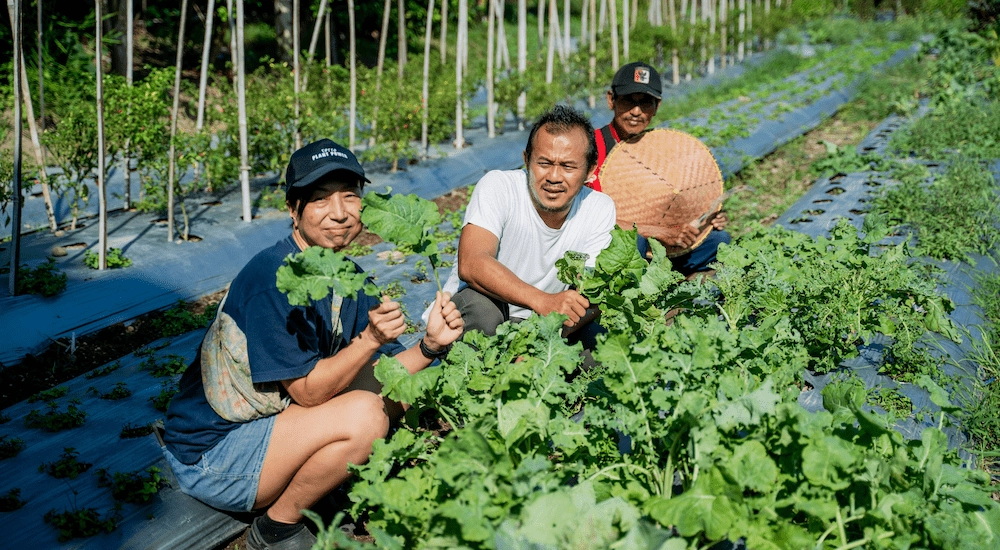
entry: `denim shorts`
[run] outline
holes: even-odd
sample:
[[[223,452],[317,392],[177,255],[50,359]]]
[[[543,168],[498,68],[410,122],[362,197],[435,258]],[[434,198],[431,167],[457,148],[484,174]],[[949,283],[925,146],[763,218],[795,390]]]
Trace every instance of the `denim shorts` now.
[[[256,498],[262,469],[276,415],[244,423],[231,431],[217,444],[203,455],[197,463],[190,465],[182,464],[164,447],[163,452],[183,492],[217,509],[233,512],[247,512],[252,511]]]

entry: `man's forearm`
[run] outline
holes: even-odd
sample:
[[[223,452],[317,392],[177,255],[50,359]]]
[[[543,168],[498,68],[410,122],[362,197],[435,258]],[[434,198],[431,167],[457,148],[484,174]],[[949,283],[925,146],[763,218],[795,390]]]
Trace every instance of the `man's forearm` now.
[[[488,257],[480,257],[472,260],[464,266],[460,265],[460,277],[472,288],[493,298],[518,306],[537,311],[537,302],[547,294],[520,279],[508,268],[494,258]],[[459,261],[463,262],[460,255]]]

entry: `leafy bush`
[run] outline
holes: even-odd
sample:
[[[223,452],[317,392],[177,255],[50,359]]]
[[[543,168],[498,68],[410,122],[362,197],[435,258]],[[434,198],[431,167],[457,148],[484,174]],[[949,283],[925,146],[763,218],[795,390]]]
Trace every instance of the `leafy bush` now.
[[[122,428],[119,435],[120,439],[130,439],[142,437],[153,433],[154,429],[153,425],[151,424],[136,426],[131,425],[131,423],[126,423]]]
[[[20,498],[20,488],[13,488],[0,496],[0,512],[10,512],[22,508],[26,502]]]
[[[59,386],[38,392],[27,399],[27,403],[34,403],[39,401],[50,402],[54,401],[68,394],[69,390],[68,386]]]
[[[153,406],[157,410],[165,413],[173,396],[180,390],[176,382],[168,381],[161,384],[161,391],[155,396],[150,397],[148,400]]]
[[[175,376],[184,373],[188,367],[188,361],[182,356],[174,354],[169,354],[161,358],[151,355],[142,363],[142,368],[150,373],[153,377],[162,377]]]
[[[30,268],[25,265],[20,268],[17,283],[17,294],[38,294],[48,298],[61,292],[65,289],[68,276],[57,269],[54,259],[50,258],[45,262],[34,268]]]
[[[151,326],[156,330],[160,331],[163,338],[183,334],[198,329],[206,327],[211,324],[215,317],[218,308],[217,304],[207,306],[201,314],[194,313],[183,301],[178,301],[176,306],[163,312],[162,316],[151,321]]]

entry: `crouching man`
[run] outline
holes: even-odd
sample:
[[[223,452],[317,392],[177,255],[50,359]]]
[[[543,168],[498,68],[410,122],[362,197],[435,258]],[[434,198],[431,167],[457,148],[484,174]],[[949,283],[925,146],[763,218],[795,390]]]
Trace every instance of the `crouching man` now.
[[[555,312],[567,315],[565,334],[571,333],[587,347],[600,326],[591,322],[598,313],[581,294],[559,281],[554,263],[569,250],[588,254],[587,266],[593,266],[600,251],[609,245],[616,217],[614,202],[607,196],[584,187],[596,167],[597,155],[593,129],[587,118],[568,107],[557,106],[537,120],[530,133],[524,156],[526,170],[491,171],[477,183],[468,206],[460,238],[457,263],[444,289],[455,292],[454,299],[469,330],[474,328],[492,336],[503,321],[525,319],[533,313],[544,315]]]
[[[430,365],[463,331],[462,318],[447,294],[439,293],[431,309],[422,345],[406,350],[396,341],[406,327],[399,303],[360,294],[355,298],[332,295],[303,307],[289,305],[287,297],[276,288],[276,273],[286,257],[313,246],[342,251],[360,234],[361,191],[367,178],[352,152],[329,140],[320,140],[293,153],[287,171],[287,208],[292,221],[292,234],[255,256],[235,278],[193,364],[185,373],[167,414],[164,453],[184,492],[215,508],[236,512],[264,510],[252,523],[247,535],[247,548],[309,549],[316,540],[303,523],[301,513],[348,478],[348,465],[367,462],[374,441],[387,435],[391,410],[402,411],[398,405],[385,403],[377,393],[371,365],[383,355],[395,355],[412,374]]]

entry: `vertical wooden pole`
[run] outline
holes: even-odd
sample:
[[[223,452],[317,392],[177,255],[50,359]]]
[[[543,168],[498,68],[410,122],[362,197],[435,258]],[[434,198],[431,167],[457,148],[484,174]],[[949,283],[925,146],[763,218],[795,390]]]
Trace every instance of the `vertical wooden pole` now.
[[[454,145],[456,149],[460,149],[465,146],[464,133],[464,114],[463,109],[464,97],[462,79],[463,75],[462,50],[463,46],[462,41],[462,20],[468,16],[467,7],[467,0],[459,0],[458,29],[457,35],[456,78],[456,103],[455,136]]]
[[[134,0],[125,0],[126,4],[126,80],[129,91],[129,105],[131,105],[132,97],[131,90],[134,78],[133,74],[134,30],[134,8],[133,4]],[[130,144],[131,136],[127,136],[123,152],[123,160],[124,191],[123,195],[124,209],[127,211],[131,209],[131,173]]]
[[[57,223],[54,214],[50,190],[47,180],[43,155],[43,150],[40,142],[38,129],[36,125],[30,89],[25,68],[26,64],[21,42],[15,42],[14,56],[20,61],[19,79],[21,88],[21,99],[23,103],[24,113],[33,146],[36,164],[40,167],[39,175],[41,189],[50,230],[54,232],[57,230]],[[15,21],[14,5],[8,1],[8,13],[13,28]],[[23,41],[23,25],[20,32]]]
[[[397,0],[398,42],[398,79],[401,83],[404,75],[405,67],[407,63],[407,41],[405,21],[405,0]]]
[[[13,153],[14,157],[12,189],[12,228],[9,277],[9,295],[16,295],[20,255],[20,240],[22,199],[21,184],[22,150],[21,144],[23,119],[22,108],[22,85],[23,59],[20,54],[21,32],[21,25],[20,0],[6,0],[11,19],[13,44],[13,78],[12,82],[14,89],[14,136]]]
[[[199,83],[199,93],[196,128],[200,133],[204,124],[204,116],[206,95],[208,67],[210,54],[215,0],[207,0],[207,4],[205,26],[205,33],[203,45],[201,69]],[[128,3],[132,0],[126,0]]]
[[[236,0],[236,33],[235,38],[237,58],[237,92],[241,165],[241,188],[243,217],[244,223],[250,223],[252,219],[249,178],[248,137],[246,103],[246,92],[245,39],[244,0]]]
[[[626,61],[630,63],[630,23],[629,4],[630,0],[622,0],[622,7],[623,11],[622,24],[623,54]]]
[[[550,84],[553,80],[554,55],[558,38],[557,39],[558,27],[558,14],[556,4],[556,0],[548,0],[548,12],[549,22],[546,63],[546,84]]]
[[[610,17],[610,21],[612,48],[612,67],[614,71],[617,71],[619,67],[619,49],[618,34],[617,11],[617,0],[610,0],[608,6]],[[622,0],[626,2],[629,0]]]
[[[589,71],[588,75],[590,87],[590,91],[588,99],[589,108],[594,109],[596,106],[596,98],[594,92],[594,87],[596,80],[596,37],[597,33],[596,0],[589,0],[588,7],[590,23],[588,31],[589,33]]]
[[[425,42],[424,49],[423,70],[422,93],[421,97],[422,117],[421,140],[421,151],[422,159],[428,159],[429,140],[428,137],[429,130],[428,126],[429,108],[429,62],[431,47],[432,28],[434,4],[434,0],[428,0],[427,15],[425,29]]]
[[[36,0],[37,6],[37,53],[38,75],[39,105],[39,123],[38,121],[39,134],[43,134],[45,130],[45,112],[44,89],[44,70],[43,47],[43,27],[42,23],[43,15],[43,4],[42,0]],[[43,161],[42,170],[44,170],[45,154],[44,148],[41,152]]]
[[[676,5],[676,0],[667,0],[669,3],[669,17],[672,33],[674,46],[671,52],[671,56],[672,82],[674,86],[679,85],[680,81],[679,52],[678,43],[680,39],[678,32],[678,17]]]
[[[102,9],[102,0],[95,0],[96,15],[95,34],[96,90],[96,106],[98,146],[97,182],[99,209],[98,228],[99,233],[98,248],[98,270],[105,270],[107,266],[107,213],[106,190],[105,142],[104,129],[104,107],[103,84]]]
[[[327,0],[321,0],[317,13],[312,34],[310,40],[305,67],[302,77],[301,93],[305,93],[308,87],[309,70],[315,58],[315,52],[317,45],[321,28],[327,11]]]
[[[441,5],[441,24],[439,44],[440,54],[440,60],[443,67],[446,64],[447,58],[447,38],[448,16],[448,7],[451,0],[442,0]]]
[[[517,65],[518,73],[522,78],[526,70],[527,45],[526,41],[527,31],[527,24],[526,20],[527,12],[527,0],[518,0],[518,10],[517,14],[518,22],[517,51]],[[525,128],[524,121],[526,110],[526,92],[522,91],[517,100],[517,107],[518,129],[523,131]]]
[[[495,8],[493,0],[487,0],[489,4],[488,9],[487,24],[488,28],[487,33],[486,78],[487,110],[487,128],[488,138],[494,138],[495,134],[494,123],[495,125],[494,91],[494,38]]]
[[[583,0],[583,4],[581,7],[581,19],[580,36],[578,46],[579,47],[586,45],[589,37],[589,6],[594,0]]]
[[[300,52],[300,14],[301,8],[299,0],[293,0],[293,11],[292,15],[293,27],[292,37],[293,47],[293,84],[294,106],[294,148],[298,149],[302,147],[302,140],[300,126],[300,93],[301,75]]]
[[[566,65],[565,68],[567,72],[569,71],[568,63],[570,55],[571,39],[571,17],[570,0],[564,0],[563,13],[563,23],[564,31],[562,36],[563,38],[563,61]]]
[[[347,0],[348,4],[349,30],[349,45],[350,95],[349,118],[349,148],[353,149],[355,143],[356,133],[356,121],[357,111],[356,90],[357,86],[356,63],[356,37],[354,0]]]
[[[379,39],[379,47],[376,71],[376,99],[381,91],[388,31],[390,19],[391,5],[391,0],[384,0],[382,24]],[[377,103],[372,110],[371,134],[369,140],[369,147],[373,147],[376,143],[377,126],[378,118],[378,108]]]
[[[332,66],[331,37],[331,14],[329,10],[325,14],[324,21],[325,47],[326,67],[328,68]]]
[[[177,129],[179,110],[181,74],[187,6],[187,0],[181,0],[181,16],[178,37],[173,94],[173,105],[171,119],[167,200],[167,208],[168,226],[167,239],[169,243],[174,241],[174,206],[175,200],[174,189],[176,178],[175,138]]]

